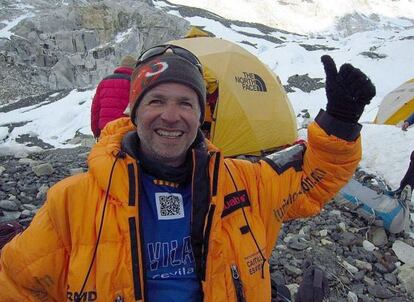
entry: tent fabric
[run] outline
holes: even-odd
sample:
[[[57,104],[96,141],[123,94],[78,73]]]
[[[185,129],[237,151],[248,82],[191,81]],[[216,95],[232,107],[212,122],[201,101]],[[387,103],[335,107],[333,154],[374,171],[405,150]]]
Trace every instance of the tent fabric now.
[[[221,149],[225,156],[235,156],[243,154],[259,155],[266,151],[273,150],[279,147],[292,144],[297,138],[296,116],[278,77],[264,64],[256,57],[243,48],[234,43],[221,39],[210,37],[193,37],[195,38],[170,41],[169,43],[189,49],[198,56],[204,67],[210,71],[210,75],[214,74],[218,81],[218,99],[216,107],[213,113],[213,119],[211,127],[210,140]]]
[[[377,124],[381,124],[396,125],[402,122],[408,118],[410,114],[414,112],[414,78],[413,78],[392,91],[385,96],[379,107],[378,113],[376,117],[374,122]]]
[[[207,37],[211,35],[208,32],[204,31],[201,29],[197,27],[193,26],[192,25],[190,29],[187,33],[185,37],[186,38],[203,37]]]
[[[213,71],[208,68],[207,66],[203,66],[203,76],[206,83],[206,87],[207,93],[212,94],[218,87],[218,80]]]

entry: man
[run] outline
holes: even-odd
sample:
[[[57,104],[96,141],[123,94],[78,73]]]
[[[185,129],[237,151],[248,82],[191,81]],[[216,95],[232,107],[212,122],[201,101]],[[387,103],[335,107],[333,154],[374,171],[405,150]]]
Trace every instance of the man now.
[[[283,221],[317,214],[323,206],[350,179],[361,156],[361,151],[358,120],[365,106],[375,94],[375,87],[360,70],[345,63],[337,73],[334,61],[328,56],[321,57],[327,74],[326,88],[328,99],[327,112],[322,110],[308,129],[309,146],[296,145],[281,152],[270,155],[257,163],[233,159],[224,159],[219,150],[203,139],[200,129],[204,116],[206,92],[200,63],[192,53],[180,47],[164,45],[152,48],[141,55],[132,77],[130,97],[131,121],[126,118],[109,123],[89,155],[89,172],[63,180],[50,189],[47,200],[28,229],[5,247],[1,255],[0,301],[146,301],[154,302],[177,301],[270,301],[271,296],[268,260]]]
[[[414,151],[413,151],[410,156],[410,162],[407,170],[405,174],[401,180],[400,185],[396,190],[392,191],[391,190],[391,194],[397,197],[399,197],[406,186],[409,185],[410,189],[414,188]],[[402,126],[402,131],[408,131],[409,126],[411,126],[414,122],[414,113],[412,113],[404,122]]]
[[[402,129],[403,131],[407,131],[409,126],[411,126],[414,122],[414,113],[412,113],[404,122],[402,126]]]
[[[124,111],[128,105],[130,85],[130,77],[135,66],[136,60],[133,56],[128,55],[122,58],[120,66],[115,69],[112,75],[105,77],[98,85],[92,102],[91,111],[91,128],[95,138],[99,138],[101,131],[105,126],[109,122],[124,116]]]

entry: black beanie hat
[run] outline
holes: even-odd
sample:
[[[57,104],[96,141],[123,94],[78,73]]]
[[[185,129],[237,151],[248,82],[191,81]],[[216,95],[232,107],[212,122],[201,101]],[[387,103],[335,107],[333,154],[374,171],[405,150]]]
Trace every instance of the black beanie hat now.
[[[153,59],[143,63],[137,66],[134,71],[131,78],[131,86],[129,100],[130,113],[132,122],[135,124],[136,111],[140,102],[146,93],[152,88],[162,83],[172,82],[185,85],[191,88],[197,93],[201,112],[200,119],[200,124],[204,122],[206,95],[206,88],[204,79],[198,68],[190,62],[183,58],[172,53],[165,53],[162,55],[158,56]]]

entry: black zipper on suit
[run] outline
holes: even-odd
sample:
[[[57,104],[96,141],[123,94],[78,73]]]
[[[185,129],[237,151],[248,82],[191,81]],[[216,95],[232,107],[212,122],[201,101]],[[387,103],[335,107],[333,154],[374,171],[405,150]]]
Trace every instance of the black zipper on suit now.
[[[130,240],[131,246],[132,269],[133,275],[134,294],[135,300],[139,300],[142,299],[141,282],[140,277],[140,273],[138,253],[137,235],[136,226],[137,228],[135,217],[129,217]]]
[[[142,259],[142,266],[143,282],[144,294],[143,294],[145,302],[149,302],[148,295],[147,287],[146,270],[146,260],[143,253],[141,248],[141,250],[139,250],[139,255],[141,255]],[[142,212],[139,205],[139,200],[143,200],[139,198],[138,199],[138,206],[137,208],[139,220],[139,226],[140,234],[139,232],[140,246],[143,247],[144,245],[143,221]],[[142,187],[142,170],[137,167],[138,173],[138,187],[139,195],[143,194],[144,191]],[[138,161],[137,164],[139,164]]]
[[[141,280],[140,276],[139,255],[140,255],[137,240],[137,222],[135,217],[128,217],[131,249],[132,268],[133,276],[134,294],[135,300],[142,300]],[[129,198],[128,205],[131,206],[136,207],[136,184],[137,178],[135,177],[134,166],[133,164],[128,164],[129,189]]]

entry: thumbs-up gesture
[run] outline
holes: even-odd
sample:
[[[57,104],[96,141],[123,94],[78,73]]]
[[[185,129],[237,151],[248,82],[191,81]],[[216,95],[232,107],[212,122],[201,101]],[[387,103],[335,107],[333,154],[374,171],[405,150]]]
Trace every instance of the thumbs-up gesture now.
[[[326,74],[326,93],[328,101],[326,108],[326,110],[329,114],[342,121],[350,123],[357,123],[364,109],[365,105],[369,104],[371,99],[375,96],[376,92],[375,87],[369,78],[359,69],[354,67],[350,64],[343,64],[338,72],[334,60],[328,55],[321,56],[321,58]]]

